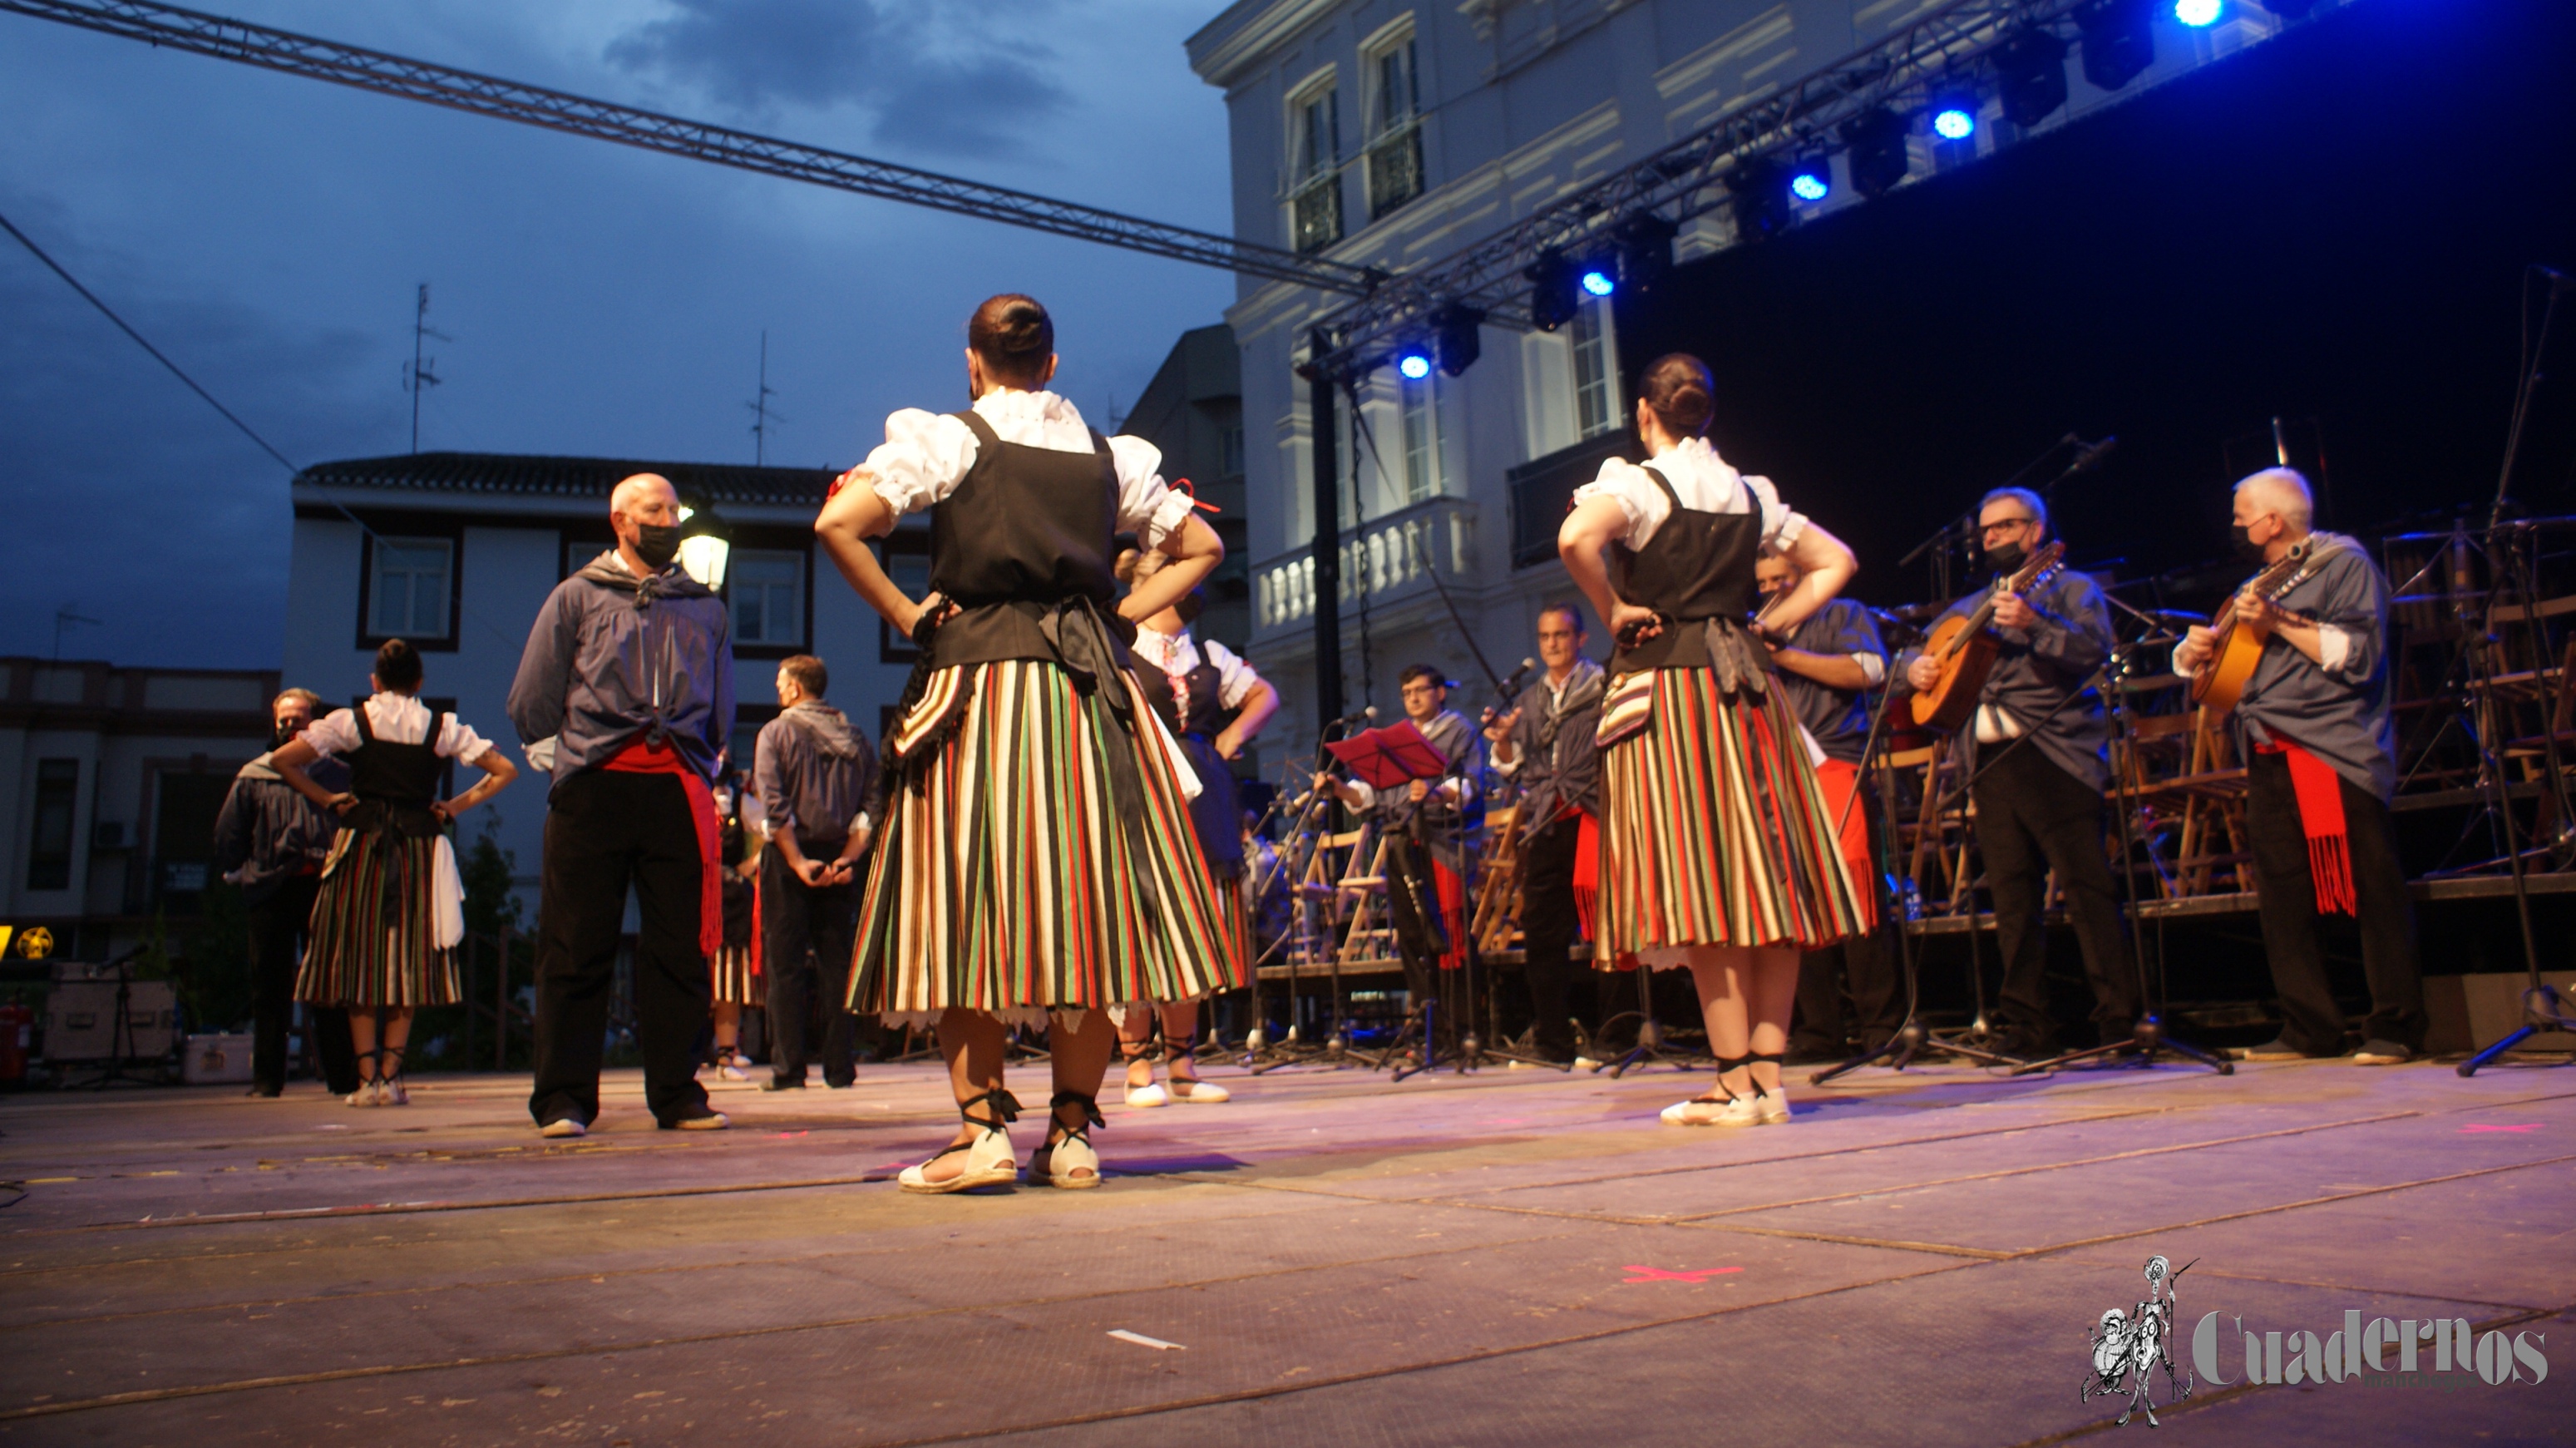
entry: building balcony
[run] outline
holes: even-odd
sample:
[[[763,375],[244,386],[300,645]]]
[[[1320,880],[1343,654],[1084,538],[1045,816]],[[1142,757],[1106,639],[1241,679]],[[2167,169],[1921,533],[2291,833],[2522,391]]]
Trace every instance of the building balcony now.
[[[1613,430],[1507,470],[1506,479],[1511,505],[1511,562],[1515,570],[1558,561],[1557,538],[1575,490],[1596,477],[1603,462],[1612,456],[1635,457],[1634,438],[1624,430]]]
[[[1474,576],[1477,565],[1477,506],[1463,499],[1441,496],[1371,520],[1345,536],[1341,549],[1339,600],[1344,611],[1356,606],[1364,592],[1372,607],[1389,606],[1435,590],[1428,571],[1435,567],[1450,581]],[[1288,636],[1310,625],[1315,609],[1315,570],[1311,546],[1269,558],[1254,566],[1255,644]]]

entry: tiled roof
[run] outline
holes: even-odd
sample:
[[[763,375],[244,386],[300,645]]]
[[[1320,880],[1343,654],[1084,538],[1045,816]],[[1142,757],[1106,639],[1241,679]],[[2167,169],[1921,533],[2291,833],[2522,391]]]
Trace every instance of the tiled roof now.
[[[298,487],[368,488],[606,500],[619,480],[639,472],[656,472],[670,479],[686,500],[704,497],[713,503],[820,505],[835,474],[829,469],[772,467],[484,453],[432,452],[321,463],[307,468],[295,479]]]

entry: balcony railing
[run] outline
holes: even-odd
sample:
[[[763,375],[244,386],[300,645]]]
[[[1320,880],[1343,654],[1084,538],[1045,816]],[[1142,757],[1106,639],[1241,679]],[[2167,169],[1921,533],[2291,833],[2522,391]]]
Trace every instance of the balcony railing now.
[[[1434,590],[1427,570],[1436,567],[1447,580],[1473,575],[1476,569],[1476,506],[1466,500],[1441,496],[1365,523],[1342,541],[1339,600],[1346,611],[1366,592],[1373,607],[1390,605]],[[1254,588],[1256,641],[1285,636],[1310,621],[1315,610],[1315,569],[1310,546],[1256,564]]]

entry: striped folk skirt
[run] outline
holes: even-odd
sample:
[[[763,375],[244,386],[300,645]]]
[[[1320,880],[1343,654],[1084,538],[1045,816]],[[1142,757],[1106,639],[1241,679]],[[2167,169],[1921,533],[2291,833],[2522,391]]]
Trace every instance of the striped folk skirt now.
[[[1246,961],[1197,841],[1173,757],[1150,728],[1131,736],[1097,693],[1081,694],[1068,673],[1048,661],[1015,660],[967,666],[971,691],[957,726],[913,777],[890,785],[885,819],[859,906],[850,1008],[898,1019],[958,1007],[1024,1020],[1050,1008],[1106,1008],[1134,1001],[1191,999],[1247,983]],[[1140,807],[1123,811],[1113,791],[1110,761],[1124,751],[1142,784]]]
[[[346,1007],[425,1007],[455,1004],[462,996],[454,951],[436,947],[433,891],[437,840],[344,830],[337,835],[323,872],[309,926],[309,943],[295,985],[295,998],[311,1004]]]
[[[1802,737],[1775,688],[1762,697],[1721,694],[1709,668],[1680,668],[1656,672],[1650,725],[1602,752],[1597,960],[1626,968],[1639,959],[1657,966],[1679,964],[1678,948],[1699,945],[1815,949],[1860,932],[1867,914]]]
[[[712,1003],[762,1007],[766,1000],[762,979],[753,969],[753,948],[747,944],[739,946],[727,945],[709,959],[712,981]]]

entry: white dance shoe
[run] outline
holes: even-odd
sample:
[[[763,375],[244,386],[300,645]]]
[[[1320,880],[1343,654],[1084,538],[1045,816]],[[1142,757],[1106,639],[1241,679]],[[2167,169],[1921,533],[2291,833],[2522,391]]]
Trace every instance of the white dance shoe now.
[[[1189,1104],[1219,1104],[1230,1100],[1230,1092],[1224,1087],[1198,1078],[1174,1078],[1169,1089],[1170,1099]]]
[[[1058,1091],[1050,1102],[1050,1134],[1061,1126],[1053,1113],[1067,1103],[1081,1106],[1084,1120],[1044,1147],[1031,1159],[1030,1170],[1033,1181],[1040,1179],[1059,1189],[1090,1189],[1102,1185],[1101,1161],[1087,1134],[1092,1127],[1105,1125],[1093,1097],[1072,1091]]]
[[[1173,1097],[1164,1086],[1152,1082],[1142,1086],[1127,1086],[1124,1091],[1123,1104],[1132,1108],[1153,1108],[1165,1106]]]
[[[1006,1126],[1019,1115],[1020,1107],[1008,1091],[998,1088],[968,1100],[960,1107],[962,1119],[980,1130],[970,1143],[948,1147],[925,1162],[904,1169],[897,1178],[904,1191],[925,1194],[946,1194],[1017,1183],[1019,1170]],[[961,1169],[953,1178],[931,1179],[925,1170],[949,1155],[961,1153],[966,1157]],[[988,1104],[993,1115],[978,1119],[970,1113],[978,1104]]]
[[[1664,1124],[1676,1126],[1743,1126],[1755,1124],[1761,1119],[1754,1097],[1736,1096],[1721,1100],[1695,1098],[1666,1107],[1660,1116]]]

